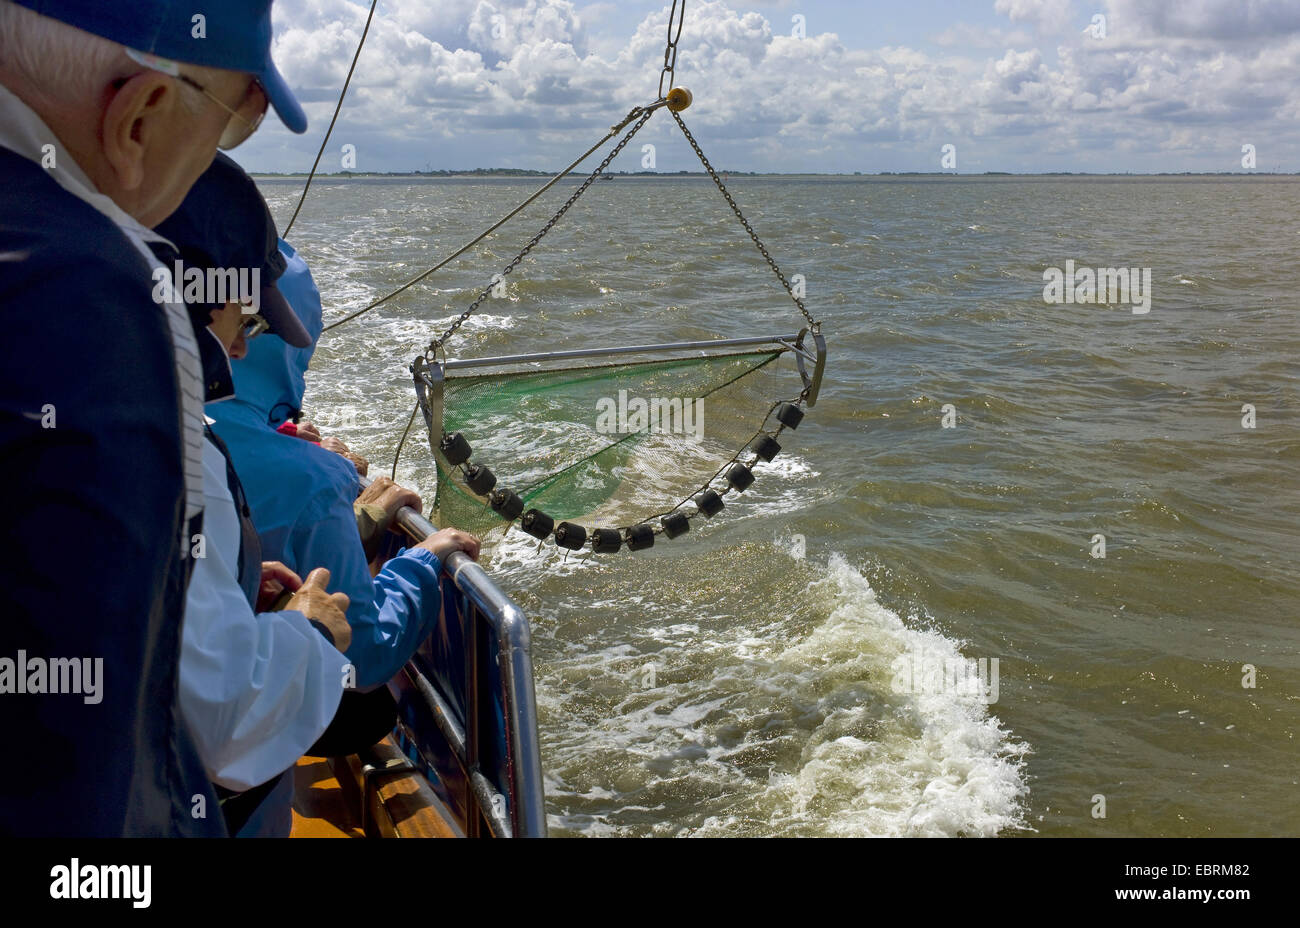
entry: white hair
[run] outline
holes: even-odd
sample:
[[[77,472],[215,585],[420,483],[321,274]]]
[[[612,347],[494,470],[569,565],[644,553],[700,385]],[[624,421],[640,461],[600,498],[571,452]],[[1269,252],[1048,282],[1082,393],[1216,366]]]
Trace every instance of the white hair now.
[[[116,78],[138,72],[141,68],[127,56],[124,46],[5,0],[0,0],[0,67],[15,73],[34,90],[49,99],[64,103],[82,103],[97,99],[105,86]],[[188,111],[197,112],[204,102],[200,93],[182,82],[176,82],[188,90],[179,97]],[[223,73],[217,69],[187,64],[187,69],[201,75],[211,76]]]
[[[66,102],[81,101],[99,93],[107,83],[126,71],[131,63],[121,45],[3,0],[0,4],[0,65],[16,74],[48,97]]]

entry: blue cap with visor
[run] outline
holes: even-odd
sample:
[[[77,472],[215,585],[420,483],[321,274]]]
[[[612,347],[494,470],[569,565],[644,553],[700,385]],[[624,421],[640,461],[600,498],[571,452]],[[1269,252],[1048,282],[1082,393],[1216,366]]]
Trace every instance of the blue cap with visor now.
[[[256,78],[284,125],[296,134],[306,132],[307,117],[271,58],[271,0],[220,0],[197,9],[194,0],[133,0],[119,3],[112,0],[11,0],[20,6],[148,55],[177,62],[247,73]]]

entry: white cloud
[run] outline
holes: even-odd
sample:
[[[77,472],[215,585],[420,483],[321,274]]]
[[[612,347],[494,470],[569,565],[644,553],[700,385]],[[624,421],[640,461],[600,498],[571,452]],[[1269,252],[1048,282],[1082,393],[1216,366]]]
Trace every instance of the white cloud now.
[[[712,0],[692,5],[679,50],[677,83],[691,87],[697,103],[686,115],[718,166],[767,170],[932,170],[943,142],[960,143],[966,169],[1015,170],[1231,169],[1244,131],[1275,152],[1300,150],[1294,116],[1300,111],[1300,2],[1108,0],[1106,39],[1095,39],[1080,31],[1092,13],[1072,15],[1070,0],[995,0],[994,10],[1034,31],[953,25],[936,38],[943,51],[905,47],[853,48],[829,31],[794,39],[783,23]],[[388,1],[377,14],[335,138],[358,143],[359,167],[379,170],[486,165],[552,168],[566,162],[633,106],[653,100],[662,63],[666,7],[621,27],[611,4],[576,5],[568,0],[448,0],[436,3]],[[266,129],[248,145],[248,164],[285,170],[301,169],[323,130],[369,7],[358,0],[276,0],[276,59],[313,117],[312,135],[300,140]],[[668,120],[657,115],[646,131],[655,142],[676,135]],[[588,20],[608,23],[599,41],[588,35]],[[1168,152],[1181,152],[1185,163],[1170,164]]]
[[[1129,25],[1144,38],[1193,38],[1220,41],[1248,38],[1275,37],[1300,32],[1300,4],[1293,0],[1181,0],[1161,3],[1150,0],[1110,0],[1108,6],[1116,20]]]
[[[1012,21],[1031,23],[1046,32],[1063,32],[1072,21],[1070,0],[996,0],[994,6],[995,12],[1008,16]]]

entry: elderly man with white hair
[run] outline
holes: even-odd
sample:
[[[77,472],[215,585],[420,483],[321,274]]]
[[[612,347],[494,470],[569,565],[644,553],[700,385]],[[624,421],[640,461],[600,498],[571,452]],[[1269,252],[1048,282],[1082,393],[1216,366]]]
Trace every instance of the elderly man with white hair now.
[[[270,104],[291,131],[305,131],[306,118],[271,61],[271,0],[229,0],[205,6],[160,0],[0,0],[0,346],[0,484],[8,489],[0,564],[0,731],[15,760],[0,766],[0,835],[222,835],[222,816],[177,705],[177,670],[186,587],[195,556],[203,556],[202,507],[203,388],[190,318],[179,303],[155,299],[157,270],[171,267],[170,244],[150,230],[175,210],[220,147],[234,147],[252,134]]]

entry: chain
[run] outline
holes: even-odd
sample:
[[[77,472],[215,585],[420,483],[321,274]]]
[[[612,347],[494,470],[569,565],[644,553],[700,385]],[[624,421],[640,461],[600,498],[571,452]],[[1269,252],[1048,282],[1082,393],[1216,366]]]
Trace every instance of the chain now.
[[[685,6],[685,0],[673,0],[672,8],[668,20],[667,41],[664,57],[664,64],[659,83],[659,99],[664,99],[666,95],[664,84],[666,78],[668,82],[668,91],[673,88],[677,49],[677,45],[684,24]],[[676,33],[674,34],[674,19],[676,19]]]
[[[670,110],[671,115],[677,123],[708,173],[767,262],[808,323],[811,331],[815,333],[820,331],[820,325],[810,314],[802,300],[794,294],[792,287],[746,218],[678,113]]]
[[[622,121],[610,127],[606,134],[569,165],[554,176],[508,213],[473,239],[467,242],[434,266],[421,272],[398,287],[360,309],[324,327],[323,331],[327,331],[350,322],[407,290],[442,268],[483,240],[527,207],[576,168],[635,118],[646,110],[642,107],[634,107]]]
[[[613,160],[644,125],[653,114],[654,110],[636,106],[622,122],[613,128],[612,133],[640,116],[636,123],[543,227],[524,247],[520,252],[457,319],[453,322],[443,334],[431,342],[424,352],[424,357],[433,363],[436,353],[442,346],[477,309],[490,294],[500,280],[504,279],[531,251]]]

